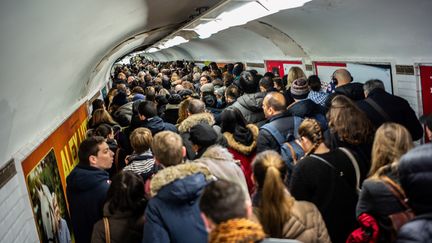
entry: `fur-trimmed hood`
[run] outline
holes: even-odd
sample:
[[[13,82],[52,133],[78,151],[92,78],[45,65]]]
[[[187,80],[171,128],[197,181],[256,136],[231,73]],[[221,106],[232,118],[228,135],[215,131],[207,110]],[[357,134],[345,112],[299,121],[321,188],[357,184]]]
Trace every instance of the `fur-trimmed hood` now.
[[[188,162],[188,163],[181,164],[165,168],[157,173],[152,179],[150,184],[151,196],[154,197],[160,192],[167,187],[173,187],[163,191],[163,195],[160,197],[167,197],[180,199],[180,200],[195,196],[203,189],[208,182],[214,180],[215,178],[210,172],[208,168],[204,165],[195,163]]]
[[[208,125],[212,126],[216,123],[215,122],[213,115],[210,113],[205,112],[203,113],[194,114],[188,117],[183,121],[181,123],[178,128],[179,133],[182,133],[189,132],[190,128],[191,128],[197,124],[202,122],[205,123],[210,124]]]
[[[206,158],[215,160],[226,161],[234,161],[233,155],[225,148],[219,145],[213,145],[206,150],[201,157],[202,158]]]
[[[240,143],[234,139],[234,135],[232,133],[226,132],[223,134],[226,139],[227,142],[229,147],[245,155],[248,155],[253,152],[256,148],[259,129],[256,125],[252,124],[248,124],[247,127],[251,132],[253,137],[253,142],[249,145],[247,146]]]

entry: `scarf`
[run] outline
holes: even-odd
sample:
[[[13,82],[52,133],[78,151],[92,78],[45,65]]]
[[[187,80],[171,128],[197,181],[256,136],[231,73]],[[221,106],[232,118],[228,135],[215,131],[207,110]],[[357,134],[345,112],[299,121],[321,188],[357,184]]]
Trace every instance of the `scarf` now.
[[[209,238],[210,243],[222,242],[226,242],[249,243],[260,241],[264,239],[265,235],[261,225],[247,219],[240,218],[238,219],[234,219],[221,223],[210,233]]]

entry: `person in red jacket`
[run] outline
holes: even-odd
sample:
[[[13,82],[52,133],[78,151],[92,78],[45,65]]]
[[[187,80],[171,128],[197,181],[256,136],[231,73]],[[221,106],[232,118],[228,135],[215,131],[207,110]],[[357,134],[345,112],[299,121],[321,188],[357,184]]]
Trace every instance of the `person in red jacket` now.
[[[240,160],[241,166],[245,176],[248,187],[249,193],[253,192],[254,185],[252,181],[252,170],[251,163],[255,156],[256,152],[256,147],[259,130],[257,126],[253,124],[248,124],[242,114],[238,109],[235,108],[231,109],[226,109],[222,112],[221,117],[221,130],[227,142],[229,151],[233,156],[235,160]]]

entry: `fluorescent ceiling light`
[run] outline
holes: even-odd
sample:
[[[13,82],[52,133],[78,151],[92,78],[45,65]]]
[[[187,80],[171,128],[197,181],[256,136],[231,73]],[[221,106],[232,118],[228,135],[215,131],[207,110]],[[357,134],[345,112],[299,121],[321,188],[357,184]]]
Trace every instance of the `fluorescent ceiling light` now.
[[[153,53],[159,51],[159,49],[153,47],[153,48],[148,49],[146,52],[149,53]]]
[[[199,36],[202,39],[210,37],[213,34],[225,29],[236,26],[243,25],[250,21],[266,16],[273,14],[281,10],[299,7],[304,5],[307,1],[308,2],[312,0],[258,0],[260,1],[248,2],[233,10],[224,12],[218,16],[217,16],[215,20],[198,25],[194,30]]]

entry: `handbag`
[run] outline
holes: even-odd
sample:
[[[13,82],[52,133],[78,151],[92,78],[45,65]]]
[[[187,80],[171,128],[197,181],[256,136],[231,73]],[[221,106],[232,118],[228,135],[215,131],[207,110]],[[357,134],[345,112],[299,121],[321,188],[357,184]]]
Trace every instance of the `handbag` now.
[[[405,210],[403,211],[391,214],[388,216],[392,224],[392,237],[395,241],[397,234],[397,233],[402,226],[403,225],[415,217],[415,216],[411,208],[407,203],[407,199],[405,193],[401,187],[395,182],[387,176],[383,176],[380,178],[388,188],[392,194],[396,197],[405,208]]]
[[[105,239],[106,243],[110,243],[110,235],[109,222],[107,217],[103,217],[104,226],[105,230]]]

